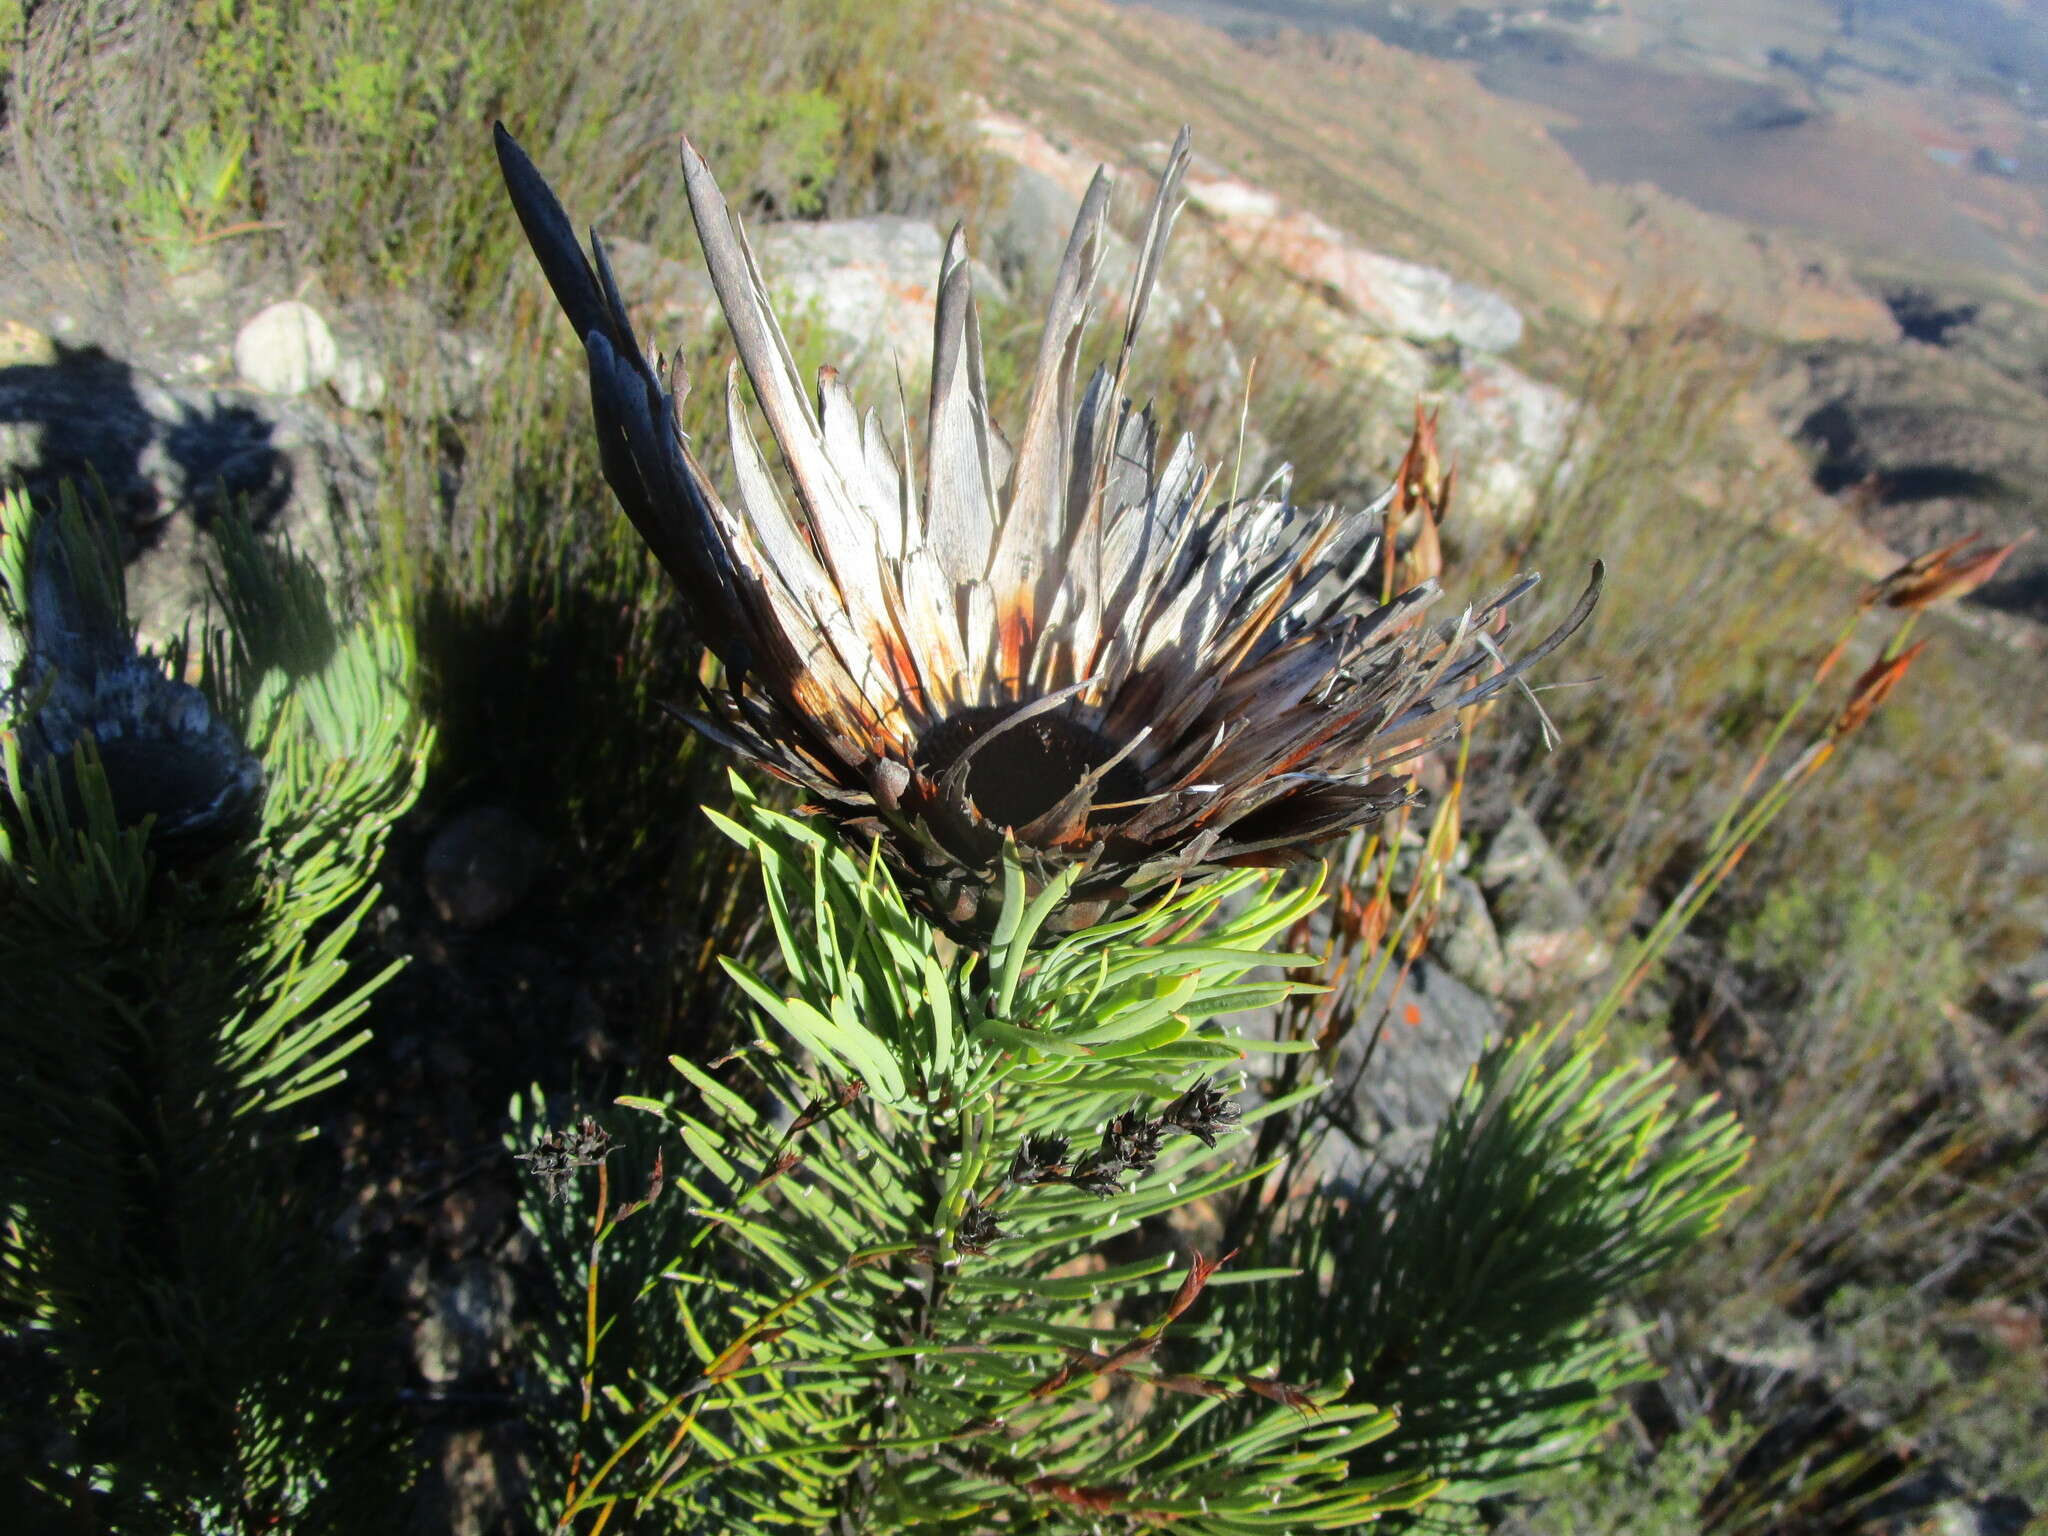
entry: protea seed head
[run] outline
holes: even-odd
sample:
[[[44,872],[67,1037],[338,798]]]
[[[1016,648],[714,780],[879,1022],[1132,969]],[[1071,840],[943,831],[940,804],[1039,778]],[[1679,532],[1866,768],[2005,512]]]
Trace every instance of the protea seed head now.
[[[714,286],[783,468],[769,468],[729,369],[726,397],[737,493],[725,498],[694,460],[675,415],[679,390],[639,348],[599,240],[587,259],[554,195],[501,126],[497,149],[512,200],[545,273],[586,348],[605,473],[628,514],[679,586],[696,633],[724,665],[691,718],[704,733],[806,791],[849,838],[879,841],[905,888],[933,919],[970,945],[991,934],[1007,849],[1035,886],[1079,865],[1065,908],[1040,931],[1048,935],[1090,924],[1159,883],[1228,864],[1281,862],[1408,801],[1408,781],[1390,771],[1454,730],[1457,712],[1506,688],[1585,619],[1600,576],[1563,626],[1509,667],[1496,662],[1507,604],[1534,582],[1527,577],[1489,605],[1433,627],[1416,617],[1438,591],[1429,579],[1382,600],[1379,544],[1387,498],[1363,510],[1295,504],[1281,479],[1242,499],[1217,499],[1217,478],[1185,436],[1164,454],[1153,415],[1124,398],[1127,370],[1175,214],[1189,136],[1177,139],[1141,241],[1117,358],[1076,391],[1077,359],[1103,248],[1109,180],[1100,172],[1084,198],[1057,277],[1015,446],[990,418],[966,248],[956,228],[941,263],[930,390],[920,446],[859,411],[834,369],[822,369],[813,397],[798,376],[743,230],[692,145],[683,143],[685,185]]]

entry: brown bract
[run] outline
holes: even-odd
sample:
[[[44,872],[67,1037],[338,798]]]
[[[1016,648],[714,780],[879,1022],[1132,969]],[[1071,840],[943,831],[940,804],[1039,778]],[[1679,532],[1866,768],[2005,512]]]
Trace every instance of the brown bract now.
[[[1280,479],[1239,500],[1216,500],[1217,478],[1185,436],[1164,453],[1153,416],[1124,398],[1127,370],[1177,207],[1189,138],[1177,140],[1141,241],[1116,358],[1077,389],[1078,358],[1105,242],[1106,174],[1089,187],[1057,275],[1022,422],[1013,444],[990,419],[967,251],[957,228],[942,258],[929,401],[920,434],[859,411],[834,369],[821,370],[813,396],[798,375],[742,229],[692,145],[683,144],[684,182],[715,288],[782,467],[778,476],[757,443],[733,368],[726,381],[736,494],[722,497],[693,458],[675,416],[681,381],[664,379],[637,344],[599,241],[587,259],[558,201],[502,127],[498,154],[512,200],[545,273],[586,348],[604,469],[626,512],[678,585],[696,633],[724,666],[690,718],[705,734],[806,791],[851,840],[878,839],[909,896],[960,941],[979,944],[993,931],[1005,846],[1013,846],[1032,887],[1080,865],[1068,902],[1043,934],[1089,925],[1161,883],[1223,866],[1282,862],[1408,801],[1411,789],[1393,770],[1454,730],[1458,711],[1495,695],[1582,622],[1597,596],[1599,572],[1566,623],[1504,671],[1477,637],[1505,632],[1504,609],[1534,578],[1444,624],[1418,621],[1438,589],[1426,579],[1381,602],[1379,548],[1388,497],[1363,510],[1295,504]]]
[[[1880,605],[1917,612],[1951,596],[1966,596],[1989,581],[2025,538],[1971,553],[1972,547],[1981,540],[1982,534],[1972,533],[1910,559],[1870,588],[1863,601],[1864,608]]]
[[[1896,655],[1879,657],[1859,676],[1844,707],[1830,728],[1830,735],[1836,739],[1849,735],[1862,727],[1876,710],[1887,700],[1928,642],[1922,639]]]

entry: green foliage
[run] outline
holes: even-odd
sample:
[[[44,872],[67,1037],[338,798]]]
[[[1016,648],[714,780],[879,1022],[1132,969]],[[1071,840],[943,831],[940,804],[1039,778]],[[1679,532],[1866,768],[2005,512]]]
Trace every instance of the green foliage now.
[[[816,88],[768,92],[750,84],[731,95],[712,112],[711,119],[743,133],[757,136],[764,148],[762,163],[755,174],[772,185],[785,189],[774,211],[793,218],[821,212],[827,188],[838,166],[839,147],[845,135],[844,107],[832,97]]]
[[[560,1512],[569,1519],[623,1502],[678,1529],[821,1528],[839,1512],[867,1529],[1089,1529],[1103,1515],[1195,1532],[1349,1527],[1428,1491],[1412,1474],[1350,1479],[1346,1461],[1394,1427],[1391,1413],[1346,1399],[1344,1372],[1305,1388],[1257,1374],[1210,1329],[1178,1321],[1206,1280],[1151,1242],[1128,1258],[1111,1241],[1256,1177],[1186,1133],[1128,1165],[1108,1159],[1112,1116],[1171,1139],[1190,1083],[1275,1044],[1219,1022],[1290,990],[1254,972],[1309,959],[1264,951],[1318,899],[1248,874],[1171,895],[1140,915],[1032,948],[1066,881],[1027,898],[1022,868],[1009,864],[1003,922],[987,955],[955,951],[910,911],[883,868],[742,797],[742,815],[720,823],[759,860],[782,969],[776,984],[735,963],[732,974],[775,1030],[741,1050],[737,1077],[674,1058],[697,1102],[621,1101],[660,1116],[671,1133],[665,1194],[646,1207],[596,1219],[587,1285],[614,1233],[681,1198],[690,1219],[666,1218],[681,1243],[632,1306],[673,1311],[690,1353],[617,1359],[593,1302],[586,1332],[589,1413]],[[1244,1115],[1248,1123],[1286,1109],[1284,1100]],[[1104,1151],[1071,1153],[1102,1132]],[[1213,1284],[1268,1277],[1225,1271]]]
[[[492,118],[551,126],[555,150],[595,176],[608,221],[676,247],[687,243],[686,218],[643,185],[653,155],[671,156],[677,135],[690,130],[751,204],[789,216],[929,199],[935,180],[967,168],[946,86],[957,67],[936,0],[898,0],[884,7],[823,0],[759,7],[635,4],[592,11],[530,1],[428,5],[421,0],[204,0],[190,16],[201,110],[221,142],[250,142],[249,214],[278,222],[295,253],[351,280],[376,279],[458,299],[497,300],[514,240],[481,157]],[[929,69],[901,70],[902,50],[913,41]]]
[[[580,1464],[578,1453],[601,1433],[616,1434],[636,1416],[631,1383],[692,1357],[690,1336],[676,1307],[666,1303],[666,1262],[685,1247],[699,1220],[680,1199],[664,1196],[667,1127],[648,1113],[605,1114],[607,1153],[596,1162],[595,1178],[575,1179],[556,1196],[536,1179],[523,1188],[518,1217],[536,1244],[536,1264],[556,1285],[540,1288],[525,1344],[534,1378],[527,1423],[536,1448],[530,1520],[545,1529],[559,1512],[562,1481]],[[537,1086],[512,1104],[504,1145],[516,1155],[527,1153],[549,1135],[549,1098]],[[570,1194],[577,1184],[598,1186],[595,1210],[589,1212]],[[644,1196],[638,1211],[624,1208]]]
[[[24,0],[0,0],[0,89],[6,89],[19,64],[19,58],[25,22]]]
[[[1731,957],[1775,975],[1790,998],[1837,1007],[1847,995],[1857,998],[1851,1016],[1874,1028],[1888,1028],[1907,1015],[1932,1016],[1944,1002],[1965,994],[1969,977],[1962,943],[1950,925],[1950,903],[1915,880],[1894,858],[1873,851],[1860,869],[1832,871],[1822,880],[1770,889],[1754,913],[1733,925],[1727,943]],[[1923,1036],[1916,1042],[1900,1041],[1924,1049],[1933,1043]]]
[[[762,905],[686,804],[727,801],[706,756],[660,709],[688,697],[698,656],[598,477],[582,391],[545,357],[576,344],[538,295],[485,150],[493,115],[584,177],[601,226],[687,259],[693,236],[662,167],[687,128],[755,215],[924,208],[972,190],[957,93],[969,67],[944,4],[809,0],[774,6],[249,0],[136,10],[115,48],[89,0],[0,8],[15,185],[78,175],[86,193],[59,210],[146,237],[163,258],[313,265],[339,295],[407,291],[431,323],[377,339],[392,366],[373,578],[404,621],[356,652],[354,690],[415,665],[442,743],[436,794],[503,793],[559,842],[570,900],[609,898],[675,954],[675,993],[622,1027],[644,1056],[732,1027],[718,1000],[751,989],[773,1040],[617,1123],[619,1198],[640,1199],[658,1147],[681,1179],[635,1212],[529,1209],[547,1271],[578,1282],[535,1333],[536,1432],[551,1517],[579,1449],[578,1490],[653,1410],[697,1384],[598,1490],[647,1488],[691,1407],[683,1461],[644,1524],[718,1529],[747,1498],[817,1501],[816,1483],[879,1455],[828,1449],[893,1391],[903,1433],[1049,1379],[1068,1345],[1115,1349],[1158,1321],[1177,1276],[1162,1252],[1164,1172],[1100,1207],[1066,1187],[1009,1190],[996,1209],[1005,1237],[980,1257],[946,1248],[1006,1157],[1013,1116],[1085,1137],[1110,1113],[1180,1091],[1223,1035],[1153,977],[1097,997],[1133,1035],[1075,1047],[1089,950],[1049,976],[1022,959],[1008,1010],[980,1019],[1006,968],[920,954],[855,860],[740,812],[796,889],[830,866],[829,950],[815,950],[818,907],[793,899],[774,955],[746,942]],[[242,1498],[245,1524],[293,1509],[315,1530],[339,1484],[288,1486],[277,1466],[346,1466],[353,1435],[305,1363],[346,1358],[350,1340],[323,1332],[279,1374],[277,1340],[329,1309],[336,1277],[281,1139],[361,1030],[334,934],[358,920],[391,802],[322,790],[396,775],[381,725],[319,739],[334,702],[298,707],[288,677],[323,675],[335,631],[298,598],[231,616],[232,646],[198,645],[189,664],[270,761],[273,795],[247,880],[231,855],[201,879],[163,872],[88,792],[37,887],[70,909],[95,902],[138,955],[105,989],[160,1039],[133,1096],[95,1110],[61,1061],[51,1102],[23,1084],[92,1033],[44,1027],[73,1010],[112,1019],[83,943],[30,956],[48,986],[49,954],[85,955],[65,996],[30,1013],[6,970],[9,1103],[28,1148],[10,1192],[50,1179],[46,1206],[7,1196],[5,1402],[78,1431],[71,1463],[119,1515]],[[1972,1099],[1928,1110],[1958,1073],[1942,1013],[1986,952],[2032,943],[2030,891],[2001,851],[2037,837],[2038,778],[1998,746],[1985,697],[2019,706],[2038,689],[1982,643],[1958,662],[1929,657],[1851,794],[1806,802],[1741,867],[1736,943],[1786,1003],[1754,1050],[1770,1082],[1743,1106],[1765,1142],[1750,1220],[1698,1250],[1663,1299],[1704,1318],[1734,1293],[1760,1308],[1850,1286],[1834,1314],[1928,1404],[1982,1441],[2014,1378],[1908,1352],[1920,1313],[1889,1332],[1844,1309],[1928,1280],[1947,1330],[1979,1299],[2037,1283],[2012,1232],[2039,1205],[2039,1140]],[[1795,505],[1783,483],[1728,456],[1722,436],[1748,368],[1678,318],[1571,341],[1588,410],[1523,547],[1499,557],[1558,571],[1600,552],[1624,573],[1573,659],[1604,707],[1557,711],[1566,747],[1521,780],[1616,915],[1682,868],[1785,699],[1800,689],[1853,582],[1798,545],[1746,524]],[[1526,1235],[1609,1231],[1565,1208],[1615,1176],[1600,1112],[1573,1139],[1512,1115],[1463,1127],[1528,1176],[1518,1190],[1479,1180],[1490,1213],[1469,1233],[1429,1221],[1465,1188],[1445,1165],[1288,1219],[1279,1250],[1223,1269],[1214,1296],[1271,1307],[1266,1323],[1218,1307],[1173,1321],[1161,1350],[1329,1384],[1404,1413],[1402,1427],[1340,1454],[1386,1421],[1266,1413],[1359,1469],[1400,1467],[1405,1501],[1439,1465],[1468,1493],[1576,1451],[1603,1416],[1595,1400],[1644,1367],[1602,1320],[1625,1278]],[[1139,1485],[1262,1403],[1158,1396],[1140,1369],[1079,1377],[1023,1412],[1065,1494],[990,1478],[1014,1452],[998,1435],[908,1449],[874,1503],[936,1487],[932,1521],[1110,1524],[1069,1499],[1093,1477]],[[1363,420],[1396,413],[1252,263],[1210,291],[1242,355],[1258,354],[1256,420],[1308,492],[1354,488]],[[1644,1469],[1618,1455],[1576,1503],[1549,1484],[1554,1529],[1655,1529],[1742,1439],[1698,1419]],[[34,1222],[125,1235],[107,1273],[173,1269],[184,1310],[143,1318],[125,1282],[91,1315],[58,1313]],[[1229,455],[1245,391],[1194,324],[1163,338],[1159,393]],[[1352,1295],[1438,1351],[1421,1377],[1355,1328],[1344,1354],[1277,1356],[1267,1327],[1348,1322]],[[1578,1323],[1550,1336],[1469,1285],[1489,1233],[1552,1302],[1579,1261]],[[921,1095],[1023,1030],[980,1115],[927,1123]],[[949,1357],[884,1336],[860,1359],[847,1317],[913,1322],[923,1294],[936,1340],[991,1350]],[[1038,343],[1035,314],[984,313],[997,392]],[[1334,1221],[1303,1278],[1222,1289],[1241,1265],[1281,1264]],[[1208,1414],[1148,1466],[1114,1470],[1190,1403]],[[790,1120],[858,1078],[871,1091],[782,1145]],[[847,1270],[877,1229],[933,1252]],[[437,351],[451,322],[481,364],[471,390]],[[100,1328],[152,1346],[109,1363],[83,1349]],[[709,1386],[705,1358],[752,1339],[756,1359]],[[392,1462],[367,1454],[351,1474],[373,1509]],[[258,928],[271,964],[214,963]],[[179,1011],[226,973],[247,995]],[[182,1199],[155,1230],[135,1216],[168,1188]],[[1047,1296],[991,1295],[969,1283],[1006,1279]],[[753,1187],[784,1149],[806,1163]],[[1427,918],[1408,909],[1395,934],[1419,942]],[[178,1462],[213,1472],[164,1493]],[[724,1157],[728,1181],[677,1140]],[[1284,1147],[1289,1114],[1257,1121]],[[744,959],[728,983],[704,957]]]
[[[1634,1455],[1618,1437],[1611,1437],[1596,1458],[1540,1477],[1527,1488],[1510,1527],[1515,1536],[1698,1536],[1703,1504],[1729,1464],[1754,1438],[1754,1430],[1738,1416],[1723,1427],[1702,1414],[1646,1457]]]
[[[1872,1420],[1911,1431],[1920,1453],[1947,1466],[1964,1486],[2010,1492],[2037,1510],[2048,1508],[2048,1380],[2043,1380],[2041,1344],[2031,1340],[2028,1314],[2007,1302],[1962,1306],[1917,1287],[1845,1287],[1830,1298],[1825,1310],[1827,1333],[1823,1358],[1837,1379],[1851,1378],[1854,1405]]]
[[[178,135],[156,149],[155,163],[145,166],[123,159],[114,159],[109,168],[121,191],[128,224],[137,238],[154,248],[172,273],[182,272],[196,264],[199,248],[224,232],[239,202],[246,141],[220,144],[203,124],[190,124]]]
[[[1369,1477],[1417,1467],[1449,1482],[1442,1507],[1515,1486],[1537,1472],[1577,1457],[1612,1416],[1617,1389],[1649,1373],[1640,1352],[1614,1329],[1608,1309],[1718,1227],[1749,1146],[1736,1121],[1703,1099],[1680,1109],[1667,1064],[1603,1067],[1597,1038],[1564,1047],[1558,1031],[1545,1029],[1493,1048],[1481,1059],[1441,1126],[1426,1161],[1414,1170],[1390,1169],[1353,1196],[1327,1191],[1292,1213],[1260,1259],[1300,1271],[1286,1285],[1234,1293],[1226,1314],[1233,1334],[1276,1351],[1283,1374],[1311,1377],[1348,1369],[1366,1394],[1399,1408],[1399,1429],[1353,1458],[1354,1472]]]
[[[0,1326],[36,1400],[28,1410],[65,1448],[36,1447],[0,1474],[36,1510],[58,1505],[124,1530],[249,1529],[292,1515],[313,1519],[393,1484],[389,1419],[365,1411],[339,1273],[319,1238],[323,1222],[291,1175],[297,1103],[339,1081],[371,993],[391,974],[358,975],[346,954],[377,893],[370,882],[389,827],[418,794],[427,739],[411,708],[412,652],[407,634],[386,614],[336,625],[317,577],[289,556],[270,557],[233,521],[222,522],[223,603],[232,624],[160,660],[173,676],[188,672],[261,760],[268,781],[258,822],[224,849],[168,862],[152,845],[149,825],[120,822],[91,737],[45,768],[30,770],[16,735],[39,700],[23,699],[0,742],[0,1053],[10,1110],[0,1127]],[[0,532],[0,612],[19,635],[29,603],[24,560],[35,515],[12,496]]]

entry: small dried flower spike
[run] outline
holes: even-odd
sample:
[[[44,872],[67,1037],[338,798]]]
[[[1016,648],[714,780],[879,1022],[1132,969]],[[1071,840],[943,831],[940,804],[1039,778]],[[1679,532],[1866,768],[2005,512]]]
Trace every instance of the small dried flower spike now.
[[[1928,642],[1924,638],[1897,655],[1889,658],[1881,656],[1869,666],[1856,682],[1844,707],[1831,727],[1831,735],[1838,740],[1859,730],[1892,693]]]
[[[1864,597],[1865,608],[1880,603],[1895,610],[1920,611],[1947,598],[1965,596],[1992,579],[2006,560],[2031,533],[2031,529],[2018,540],[1972,553],[1971,549],[1983,536],[1975,532],[1913,558],[1876,583]]]
[[[1013,1156],[1008,1175],[1009,1182],[1016,1185],[1033,1185],[1061,1179],[1067,1172],[1068,1137],[1050,1134],[1029,1135]]]
[[[612,1137],[587,1114],[574,1130],[548,1133],[538,1142],[532,1151],[515,1154],[516,1159],[528,1162],[532,1171],[540,1180],[548,1199],[558,1201],[567,1198],[574,1169],[599,1165],[612,1147]]]
[[[1161,1122],[1165,1127],[1196,1137],[1213,1150],[1218,1135],[1239,1130],[1242,1112],[1238,1104],[1215,1085],[1212,1077],[1204,1077],[1193,1085],[1162,1114]]]
[[[985,1206],[973,1205],[964,1213],[954,1239],[954,1245],[961,1254],[984,1256],[993,1243],[1001,1238],[1003,1234],[992,1210]]]
[[[1088,1154],[1069,1176],[1067,1181],[1074,1187],[1102,1198],[1112,1198],[1125,1192],[1122,1177],[1127,1168],[1121,1160],[1097,1152]]]
[[[531,1170],[540,1182],[546,1198],[553,1202],[567,1199],[573,1167],[557,1141],[545,1140],[531,1151],[515,1154],[515,1158],[528,1162]]]
[[[1269,1400],[1291,1408],[1305,1415],[1320,1414],[1320,1409],[1308,1395],[1313,1387],[1305,1388],[1273,1378],[1261,1378],[1242,1373],[1237,1379],[1249,1391]]]
[[[1182,1394],[1213,1398],[1230,1396],[1232,1392],[1230,1385],[1224,1382],[1192,1375],[1161,1375],[1150,1378],[1150,1384],[1159,1389]]]
[[[613,1137],[600,1126],[592,1116],[585,1115],[568,1141],[568,1149],[580,1166],[594,1166],[607,1155],[613,1144]]]
[[[1099,1157],[1102,1162],[1116,1161],[1137,1172],[1149,1170],[1155,1162],[1163,1137],[1161,1125],[1148,1117],[1141,1105],[1111,1119],[1104,1130]]]
[[[1176,1292],[1165,1313],[1165,1321],[1170,1322],[1176,1320],[1198,1299],[1211,1276],[1239,1250],[1233,1249],[1213,1259],[1192,1251],[1189,1272]]]

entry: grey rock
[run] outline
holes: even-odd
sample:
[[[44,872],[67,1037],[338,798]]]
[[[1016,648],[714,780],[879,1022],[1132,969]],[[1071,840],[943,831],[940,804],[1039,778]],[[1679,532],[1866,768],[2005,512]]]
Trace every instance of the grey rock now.
[[[748,233],[785,330],[808,324],[819,325],[856,349],[847,365],[869,360],[917,368],[930,354],[944,241],[933,225],[908,217],[877,216],[847,220],[769,224]],[[699,265],[669,258],[636,241],[617,239],[605,242],[625,299],[648,333],[642,339],[666,347],[722,326],[719,308],[708,278]],[[976,292],[984,299],[1003,297],[1003,287],[995,273],[980,267],[975,273]]]
[[[174,308],[188,314],[202,314],[214,309],[232,299],[232,287],[226,274],[218,266],[201,264],[168,275],[164,282],[164,294]]]
[[[514,1296],[511,1278],[501,1265],[481,1257],[462,1261],[430,1290],[426,1312],[415,1328],[413,1340],[415,1364],[427,1382],[444,1386],[487,1372],[498,1363],[510,1338]]]
[[[501,1532],[531,1529],[520,1517],[531,1478],[528,1443],[521,1424],[514,1422],[472,1427],[435,1427],[421,1433],[418,1444],[426,1470],[422,1495],[415,1503],[413,1519],[401,1528],[415,1536],[495,1536]]]
[[[1381,332],[1423,342],[1449,341],[1485,354],[1508,351],[1520,342],[1525,326],[1519,310],[1502,296],[1433,268],[1367,249],[1313,213],[1287,207],[1275,194],[1224,174],[1203,174],[1199,166],[1187,179],[1189,201],[1211,217],[1224,241],[1241,250],[1262,255],[1299,279],[1331,295],[1337,303]]]
[[[1527,882],[1539,877],[1557,856],[1547,837],[1526,810],[1518,804],[1511,804],[1501,825],[1486,841],[1483,850],[1471,866],[1472,875],[1486,888],[1496,888],[1511,883]]]
[[[28,365],[48,365],[56,360],[56,354],[49,338],[33,327],[14,319],[0,319],[0,368]]]
[[[297,300],[284,300],[260,311],[242,326],[235,339],[233,353],[237,373],[250,387],[272,395],[298,395],[326,381],[334,372],[339,354],[332,334],[320,312]]]
[[[1485,891],[1507,962],[1525,967],[1539,980],[1571,980],[1595,975],[1611,962],[1611,949],[1594,934],[1591,909],[1562,859],[1524,808],[1515,805],[1472,871]]]
[[[1417,965],[1397,995],[1385,981],[1338,1049],[1333,1066],[1333,1086],[1321,1107],[1330,1132],[1316,1155],[1315,1172],[1323,1182],[1354,1188],[1385,1170],[1418,1166],[1426,1157],[1439,1125],[1484,1049],[1504,1031],[1505,1019],[1485,997],[1426,959]]]
[[[999,272],[1012,281],[1042,281],[1056,271],[1079,208],[1079,200],[1060,181],[1028,166],[1014,165],[1010,170],[1004,197],[982,226],[979,239]]]
[[[1420,341],[1450,340],[1484,353],[1512,350],[1521,340],[1525,324],[1519,311],[1501,295],[1454,278],[1440,270],[1379,253],[1353,249],[1341,265],[1346,279],[1343,292],[1362,314],[1383,324],[1389,331]]]
[[[328,383],[341,403],[350,410],[369,411],[376,409],[386,398],[388,387],[384,375],[373,360],[361,351],[351,348],[341,350]]]
[[[483,807],[460,814],[434,836],[424,858],[424,876],[428,895],[441,919],[465,930],[478,931],[503,919],[525,899],[541,869],[543,846],[539,837],[518,817],[503,809]]]
[[[1487,997],[1527,996],[1532,986],[1527,966],[1511,960],[1505,951],[1479,883],[1462,875],[1448,879],[1430,936],[1430,950],[1448,973]]]
[[[145,644],[177,634],[205,606],[208,594],[206,522],[226,511],[241,512],[266,536],[287,538],[329,578],[339,574],[341,531],[354,507],[367,504],[375,456],[366,442],[308,397],[289,399],[166,380],[94,346],[57,344],[52,362],[0,368],[0,483],[19,484],[39,505],[54,506],[65,481],[112,515],[128,568],[129,610]]]
[[[688,340],[718,324],[719,308],[709,277],[702,265],[663,255],[645,242],[623,237],[605,236],[604,249],[643,344],[668,348]]]
[[[1498,357],[1467,358],[1442,411],[1440,444],[1447,458],[1460,466],[1457,512],[1498,527],[1514,527],[1532,515],[1546,475],[1565,453],[1579,406],[1567,393],[1530,377]]]
[[[930,351],[944,242],[935,227],[923,221],[894,215],[809,224],[787,223],[763,227],[755,242],[765,278],[785,309],[784,322],[802,315],[844,338],[894,354],[912,366]]]

